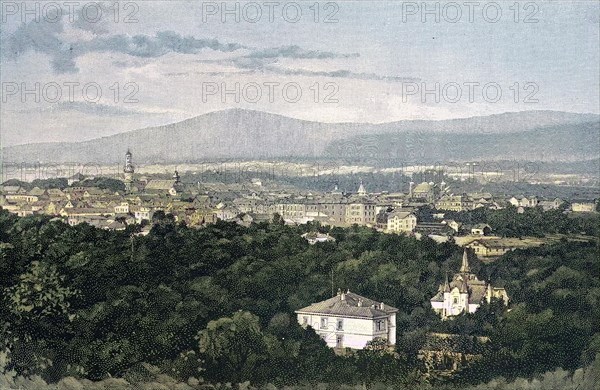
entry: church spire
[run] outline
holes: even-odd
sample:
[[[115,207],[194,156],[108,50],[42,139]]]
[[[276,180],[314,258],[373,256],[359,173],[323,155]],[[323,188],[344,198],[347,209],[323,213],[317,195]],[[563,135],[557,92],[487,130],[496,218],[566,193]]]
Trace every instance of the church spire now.
[[[445,278],[445,284],[444,282],[443,292],[450,292],[450,289],[448,279],[448,274],[446,271]]]
[[[470,273],[470,267],[468,261],[468,255],[467,248],[465,248],[464,251],[462,259],[462,264],[460,270],[461,273]]]

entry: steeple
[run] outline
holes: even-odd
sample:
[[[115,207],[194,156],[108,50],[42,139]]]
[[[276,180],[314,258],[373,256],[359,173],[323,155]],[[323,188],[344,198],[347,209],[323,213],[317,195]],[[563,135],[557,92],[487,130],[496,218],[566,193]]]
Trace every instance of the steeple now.
[[[132,154],[129,149],[128,149],[126,153],[125,158],[124,173],[134,173],[134,167],[132,163]]]
[[[470,267],[468,261],[468,253],[466,248],[465,247],[462,259],[462,264],[460,270],[461,273],[469,273],[471,272]]]
[[[358,189],[358,195],[363,196],[367,194],[366,190],[363,184],[362,179],[360,182],[360,185]]]
[[[446,271],[444,287],[443,288],[443,292],[450,292],[450,289],[448,279],[448,274]]]
[[[124,171],[124,180],[125,188],[126,192],[130,192],[132,188],[133,178],[133,177],[135,170],[134,166],[132,162],[132,154],[129,149],[128,149],[125,155],[125,163],[123,173]]]

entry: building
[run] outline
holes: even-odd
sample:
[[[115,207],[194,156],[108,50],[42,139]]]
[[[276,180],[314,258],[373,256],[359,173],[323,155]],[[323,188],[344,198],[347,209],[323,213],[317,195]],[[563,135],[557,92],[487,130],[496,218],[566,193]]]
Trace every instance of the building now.
[[[491,232],[491,228],[488,224],[476,224],[470,227],[470,234],[473,235],[477,235],[482,236],[489,235]]]
[[[467,203],[465,197],[462,195],[444,195],[437,201],[435,205],[436,209],[441,210],[452,211],[459,212],[467,209]]]
[[[596,206],[595,202],[591,201],[573,201],[571,205],[571,211],[574,212],[595,212],[596,210]]]
[[[524,196],[514,196],[510,198],[508,202],[512,205],[516,207],[535,207],[538,205],[538,201],[537,197],[533,196],[528,198]]]
[[[455,233],[453,229],[445,223],[437,222],[418,222],[415,228],[416,232],[427,235],[436,235],[449,236]]]
[[[564,202],[563,200],[559,198],[555,198],[554,200],[543,200],[538,203],[538,205],[542,207],[544,211],[559,209],[560,207]]]
[[[377,338],[386,339],[389,345],[396,345],[396,317],[397,309],[386,304],[369,299],[349,291],[342,293],[339,289],[337,295],[332,298],[316,303],[296,311],[298,322],[303,326],[311,326],[324,340],[330,348],[335,348],[339,350],[346,348],[357,349],[362,349],[366,347],[367,343]]]
[[[434,203],[438,197],[440,193],[440,189],[435,183],[431,182],[422,182],[414,187],[411,183],[410,190],[410,198],[414,200],[415,199],[419,199],[424,201],[428,203]]]
[[[123,173],[124,171],[124,180],[125,188],[127,192],[131,192],[132,188],[133,178],[134,172],[135,170],[132,161],[132,154],[128,149],[125,156],[125,163]]]
[[[472,249],[476,255],[484,257],[496,257],[501,256],[510,251],[521,248],[526,247],[526,244],[517,239],[477,239],[464,246],[471,249]]]
[[[302,237],[307,240],[310,245],[313,245],[317,243],[326,242],[334,242],[337,240],[336,239],[328,234],[329,233],[325,234],[317,232],[309,232],[302,234]]]
[[[387,219],[387,231],[397,233],[412,233],[415,229],[417,225],[417,218],[412,212],[400,211],[396,211],[391,213],[390,213]]]
[[[350,225],[356,224],[361,225],[374,226],[376,223],[376,209],[375,204],[369,201],[356,201],[348,204],[345,209],[345,224]]]
[[[475,274],[471,272],[468,260],[468,251],[465,249],[462,260],[462,264],[459,272],[457,272],[449,283],[447,276],[444,284],[439,286],[438,292],[431,300],[431,305],[434,311],[444,319],[464,313],[474,313],[484,301],[490,302],[492,298],[501,298],[507,306],[509,300],[508,296],[504,288],[497,288],[488,283],[479,280]]]
[[[182,184],[179,175],[177,171],[175,171],[172,179],[166,180],[160,180],[158,179],[149,181],[144,189],[145,193],[166,194],[174,196],[182,193]]]

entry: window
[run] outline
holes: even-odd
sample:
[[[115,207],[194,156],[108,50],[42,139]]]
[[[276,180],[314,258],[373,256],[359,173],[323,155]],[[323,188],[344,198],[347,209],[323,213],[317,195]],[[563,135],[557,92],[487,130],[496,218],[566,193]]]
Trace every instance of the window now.
[[[308,317],[307,316],[303,316],[303,320],[302,323],[303,325],[307,325],[308,321]]]
[[[343,321],[342,319],[338,319],[337,321],[337,325],[336,329],[339,331],[342,331],[343,329]]]
[[[321,320],[321,329],[326,329],[327,327],[327,323],[328,321],[326,317],[322,317]]]
[[[336,338],[336,348],[342,348],[343,346],[343,335],[337,335]]]
[[[456,304],[458,303],[458,298],[456,297],[453,298],[453,303]]]
[[[375,323],[376,327],[376,331],[382,331],[386,329],[386,321],[384,320],[377,320]]]

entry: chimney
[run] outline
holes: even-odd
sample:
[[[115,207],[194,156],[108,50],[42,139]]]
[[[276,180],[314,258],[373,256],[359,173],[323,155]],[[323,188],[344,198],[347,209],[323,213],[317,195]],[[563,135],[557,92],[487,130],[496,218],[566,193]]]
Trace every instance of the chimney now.
[[[345,293],[341,293],[340,296],[340,300],[344,301],[346,297],[345,298]]]
[[[413,190],[414,182],[411,181],[409,184],[409,197],[411,197],[412,199],[413,194]]]
[[[337,291],[337,296],[340,296],[341,294],[341,290],[339,287]]]
[[[362,307],[363,303],[362,299],[359,298],[357,305],[358,307]]]
[[[385,306],[383,302],[381,302],[380,307],[381,310],[385,310]]]

